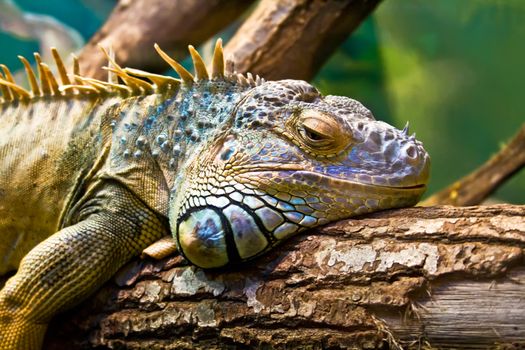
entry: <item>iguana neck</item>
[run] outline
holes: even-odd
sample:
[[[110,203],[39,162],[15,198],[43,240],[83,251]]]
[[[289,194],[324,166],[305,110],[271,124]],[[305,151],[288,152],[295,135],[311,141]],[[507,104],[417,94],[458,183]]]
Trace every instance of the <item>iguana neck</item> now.
[[[172,96],[155,95],[133,98],[120,105],[118,113],[111,113],[118,118],[112,121],[113,132],[112,145],[114,157],[121,157],[129,162],[155,161],[161,170],[168,184],[171,188],[180,169],[184,169],[198,150],[206,147],[210,141],[210,137],[226,129],[231,122],[235,107],[248,90],[226,81],[208,81],[201,84],[197,83],[190,87],[183,87]]]

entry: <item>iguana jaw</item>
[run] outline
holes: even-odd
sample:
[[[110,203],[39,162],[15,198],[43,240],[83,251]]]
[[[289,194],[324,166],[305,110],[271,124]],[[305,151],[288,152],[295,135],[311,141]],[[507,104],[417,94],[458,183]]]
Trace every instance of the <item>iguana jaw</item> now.
[[[311,181],[316,181],[316,184],[326,184],[327,189],[347,189],[353,191],[360,187],[365,193],[372,193],[397,194],[401,196],[413,193],[421,195],[425,192],[427,184],[427,179],[420,179],[420,182],[412,183],[405,185],[401,184],[397,185],[381,185],[372,183],[368,183],[334,177],[306,169],[283,166],[275,168],[266,168],[262,167],[255,171],[249,171],[238,175],[242,177],[248,177],[252,179],[259,177],[263,177],[267,174],[272,174],[272,177],[276,177],[284,178],[286,183],[287,179],[302,176],[306,177],[304,181],[298,181],[298,183],[290,183],[290,188],[311,185]]]
[[[426,190],[426,176],[421,177],[419,182],[395,186],[379,185],[338,178],[308,170],[269,170],[250,172],[234,177],[241,183],[259,183],[258,189],[274,196],[279,196],[286,199],[287,193],[292,197],[305,193],[313,204],[317,198],[318,204],[314,207],[319,224],[373,211],[385,209],[415,205]],[[303,214],[312,214],[307,212]]]
[[[390,184],[388,173],[382,176],[379,183],[360,181],[353,179],[337,177],[329,175],[316,171],[312,167],[302,166],[298,166],[294,164],[262,164],[238,167],[235,174],[230,174],[239,181],[248,183],[264,177],[272,179],[282,178],[279,182],[288,183],[289,189],[300,188],[306,185],[311,192],[319,186],[325,187],[324,190],[328,191],[343,189],[347,189],[346,197],[355,197],[355,191],[360,188],[363,193],[367,194],[381,194],[402,197],[407,197],[411,196],[419,198],[426,191],[426,187],[428,180],[429,163],[425,158],[419,167],[415,168],[411,180],[399,181],[394,181]],[[378,181],[376,177],[368,177],[373,181]],[[274,193],[276,188],[271,189]],[[275,185],[279,187],[282,185]]]

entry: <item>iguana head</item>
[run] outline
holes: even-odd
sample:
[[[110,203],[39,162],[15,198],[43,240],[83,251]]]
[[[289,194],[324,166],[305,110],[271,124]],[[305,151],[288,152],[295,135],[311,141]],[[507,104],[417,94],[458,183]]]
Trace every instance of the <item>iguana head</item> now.
[[[368,109],[353,99],[337,96],[323,96],[312,86],[304,81],[283,80],[258,84],[243,92],[224,127],[203,144],[186,168],[171,205],[170,221],[182,254],[195,265],[206,268],[216,268],[255,257],[287,238],[302,231],[337,220],[378,210],[416,205],[425,190],[429,172],[429,156],[418,141],[405,130],[399,130],[381,121],[376,121]]]
[[[279,242],[301,231],[333,221],[377,210],[415,205],[424,192],[429,172],[429,156],[414,137],[383,122],[375,120],[370,112],[358,102],[349,98],[336,96],[321,96],[315,88],[303,81],[285,80],[276,82],[268,82],[250,89],[235,109],[229,129],[222,131],[192,165],[191,178],[185,180],[187,186],[182,189],[184,200],[174,227],[179,245],[184,256],[196,265],[207,268],[218,267],[257,256]]]

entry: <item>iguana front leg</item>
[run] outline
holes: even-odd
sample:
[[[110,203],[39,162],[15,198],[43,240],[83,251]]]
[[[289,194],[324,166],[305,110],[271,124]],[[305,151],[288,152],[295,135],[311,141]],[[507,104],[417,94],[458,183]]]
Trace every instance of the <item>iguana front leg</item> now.
[[[98,288],[114,274],[122,265],[146,247],[166,234],[165,223],[131,193],[117,184],[112,184],[105,187],[79,211],[80,221],[74,225],[63,229],[38,245],[24,257],[15,276],[8,280],[0,293],[0,348],[5,350],[12,349],[40,349],[48,322],[56,313],[75,305]]]

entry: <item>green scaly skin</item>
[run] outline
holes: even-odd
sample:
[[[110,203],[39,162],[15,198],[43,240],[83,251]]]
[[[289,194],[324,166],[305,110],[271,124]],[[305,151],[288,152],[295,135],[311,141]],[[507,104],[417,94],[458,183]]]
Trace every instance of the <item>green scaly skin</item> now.
[[[323,96],[307,82],[290,80],[271,82],[224,73],[221,47],[218,41],[210,78],[199,55],[191,49],[197,73],[195,79],[167,58],[182,76],[182,81],[131,70],[125,72],[114,65],[127,85],[115,86],[78,77],[76,86],[66,80],[60,91],[44,77],[42,81],[51,91],[27,93],[10,84],[8,74],[0,80],[5,100],[0,106],[0,254],[0,277],[15,272],[0,292],[0,349],[40,349],[48,321],[57,313],[73,306],[100,287],[125,263],[166,234],[173,234],[181,253],[192,263],[203,268],[218,268],[245,261],[260,255],[283,240],[306,229],[351,216],[388,208],[414,205],[423,193],[428,176],[429,159],[420,142],[413,137],[373,118],[369,111],[356,101],[343,97]],[[155,85],[134,80],[131,75],[148,77]]]

